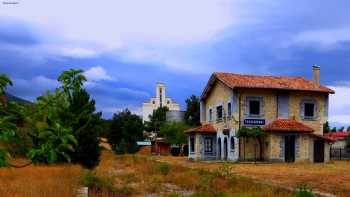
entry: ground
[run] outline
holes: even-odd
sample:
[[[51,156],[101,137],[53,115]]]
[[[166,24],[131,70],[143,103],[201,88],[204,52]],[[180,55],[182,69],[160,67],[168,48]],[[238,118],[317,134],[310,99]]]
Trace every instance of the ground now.
[[[287,187],[296,187],[301,184],[306,184],[316,190],[333,194],[340,196],[349,197],[350,195],[350,161],[331,161],[333,162],[322,164],[302,163],[290,164],[284,163],[262,164],[247,164],[231,163],[233,173],[245,176],[257,181]],[[217,169],[223,163],[193,162],[188,161],[186,157],[160,157],[156,160],[163,162],[194,168],[207,169]]]
[[[79,188],[84,184],[90,185],[92,196],[192,196],[240,196],[244,197],[263,196],[269,197],[276,196],[287,197],[296,195],[278,186],[287,186],[295,188],[300,183],[307,184],[315,190],[332,193],[345,197],[350,195],[350,175],[345,173],[349,171],[350,163],[344,162],[336,162],[329,164],[254,164],[191,162],[184,157],[177,157],[134,155],[116,155],[110,151],[103,151],[100,165],[93,171],[87,171],[76,165],[70,164],[31,166],[19,169],[9,168],[0,168],[0,196],[75,196]],[[16,160],[19,164],[26,161]]]

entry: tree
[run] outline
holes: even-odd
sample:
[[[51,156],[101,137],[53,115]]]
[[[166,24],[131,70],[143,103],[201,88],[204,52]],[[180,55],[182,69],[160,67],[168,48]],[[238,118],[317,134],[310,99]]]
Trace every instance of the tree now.
[[[263,140],[264,137],[268,136],[268,133],[264,132],[260,127],[255,127],[249,128],[244,126],[240,128],[237,134],[238,137],[251,137],[255,138],[255,139],[259,144],[260,149],[259,156],[259,160],[262,160],[263,158],[264,147]]]
[[[339,131],[343,132],[345,129],[345,127],[343,126],[341,127],[340,127],[338,131]]]
[[[149,132],[154,132],[159,133],[161,125],[166,122],[166,113],[168,110],[169,109],[165,106],[161,107],[160,107],[155,110],[153,110],[153,112],[149,117],[150,121],[146,122],[145,123],[145,130]]]
[[[93,168],[94,166],[98,165],[101,152],[99,145],[99,132],[101,129],[101,113],[95,113],[95,101],[91,99],[89,93],[83,88],[83,84],[86,80],[82,70],[69,69],[71,70],[64,71],[58,78],[58,81],[62,82],[61,88],[64,94],[67,97],[69,105],[67,111],[62,118],[67,126],[68,125],[73,129],[74,135],[78,142],[75,148],[75,152],[73,155],[73,161],[81,164],[85,167],[89,168]]]
[[[127,109],[124,110],[114,115],[113,116],[111,127],[111,131],[108,136],[108,140],[112,147],[115,152],[119,154],[129,153],[133,153],[137,152],[138,148],[136,142],[143,139],[143,128],[142,119],[137,115],[133,114]]]
[[[337,130],[336,126],[335,128],[334,126],[331,131],[332,132],[336,132]]]
[[[324,123],[323,126],[323,132],[325,133],[329,133],[330,132],[330,128],[329,123],[328,121]]]
[[[350,125],[347,129],[347,132],[350,132]]]
[[[185,123],[192,126],[196,126],[200,125],[200,98],[194,95],[193,94],[190,98],[186,99],[186,109],[184,117],[185,121]]]
[[[184,131],[189,128],[188,127],[187,125],[181,122],[170,122],[172,123],[167,123],[163,124],[160,128],[160,135],[164,137],[169,144],[175,145],[179,145],[186,144],[187,142],[187,137]]]

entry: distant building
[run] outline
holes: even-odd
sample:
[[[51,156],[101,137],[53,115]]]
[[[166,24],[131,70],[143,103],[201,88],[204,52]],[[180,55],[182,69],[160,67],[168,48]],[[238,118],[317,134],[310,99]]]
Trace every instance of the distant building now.
[[[142,112],[142,116],[143,122],[148,121],[149,121],[149,114],[150,116],[153,112],[153,110],[155,110],[160,107],[166,106],[171,111],[180,111],[180,105],[172,100],[172,99],[166,96],[166,87],[164,83],[157,82],[156,87],[156,96],[151,98],[149,102],[145,102],[143,103]]]
[[[170,110],[166,112],[166,121],[171,122],[180,122],[184,120],[184,116],[185,112],[183,111],[174,110]]]

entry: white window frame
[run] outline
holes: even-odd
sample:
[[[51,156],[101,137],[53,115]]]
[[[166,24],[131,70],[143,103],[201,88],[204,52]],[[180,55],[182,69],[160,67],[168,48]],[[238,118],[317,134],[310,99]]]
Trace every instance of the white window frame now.
[[[246,97],[246,116],[250,117],[259,118],[264,116],[264,102],[263,97]],[[259,114],[250,114],[250,101],[258,101],[259,103]]]

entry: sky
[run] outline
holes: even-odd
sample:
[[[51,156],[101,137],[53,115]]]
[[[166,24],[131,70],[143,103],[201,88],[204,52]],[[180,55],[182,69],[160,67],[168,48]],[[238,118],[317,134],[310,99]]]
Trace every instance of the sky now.
[[[287,76],[301,76],[312,79],[312,65],[316,64],[321,67],[321,83],[330,87],[337,92],[330,99],[330,121],[335,125],[350,125],[350,14],[348,10],[350,2],[346,0],[329,1],[301,0],[248,0],[159,0],[137,1],[107,0],[103,1],[65,0],[54,1],[40,0],[0,0],[0,72],[8,74],[15,84],[7,90],[12,94],[33,101],[47,90],[53,90],[59,86],[56,79],[62,71],[72,68],[83,69],[89,81],[85,85],[96,102],[97,110],[102,111],[105,118],[110,118],[114,112],[127,108],[140,115],[142,103],[155,94],[155,82],[160,81],[167,85],[167,95],[171,97],[185,109],[185,99],[193,94],[200,95],[211,74],[216,71],[222,71],[251,74]]]

